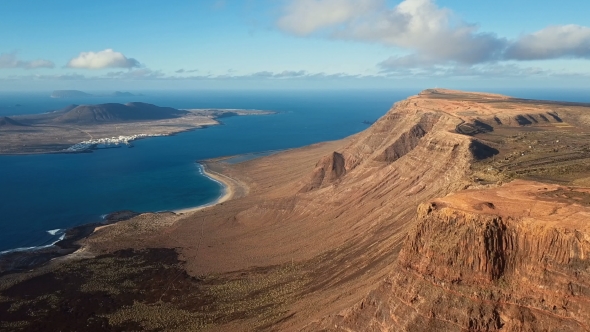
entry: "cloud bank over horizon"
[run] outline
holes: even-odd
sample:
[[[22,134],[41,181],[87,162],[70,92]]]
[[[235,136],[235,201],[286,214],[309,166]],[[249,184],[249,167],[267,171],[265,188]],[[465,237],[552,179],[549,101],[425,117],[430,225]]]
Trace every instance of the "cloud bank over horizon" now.
[[[136,59],[128,58],[120,52],[117,52],[112,49],[107,49],[97,52],[81,52],[78,56],[73,58],[67,63],[66,67],[70,68],[87,69],[121,68],[125,68],[129,69],[140,66],[140,63]]]
[[[54,68],[55,65],[52,61],[41,59],[26,61],[18,59],[16,51],[11,53],[0,53],[0,69],[19,68],[26,69],[49,68]]]
[[[287,33],[302,37],[318,36],[330,39],[376,43],[408,52],[406,55],[394,55],[377,65],[383,69],[388,70],[427,67],[442,65],[467,66],[513,60],[517,61],[558,59],[563,58],[590,59],[590,28],[577,25],[550,26],[536,32],[523,35],[513,40],[501,37],[492,32],[481,32],[476,24],[464,22],[449,9],[439,7],[434,0],[405,0],[392,8],[388,8],[384,0],[290,0],[276,23],[279,29]]]

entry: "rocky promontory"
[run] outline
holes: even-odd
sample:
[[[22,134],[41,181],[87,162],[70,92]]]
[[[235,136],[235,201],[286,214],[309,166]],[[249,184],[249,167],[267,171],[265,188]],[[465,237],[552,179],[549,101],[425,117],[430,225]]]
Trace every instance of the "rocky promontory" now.
[[[338,330],[364,330],[387,326],[394,330],[421,331],[447,331],[466,330],[489,331],[539,331],[544,330],[581,331],[590,326],[590,312],[587,307],[590,300],[590,225],[587,221],[590,214],[590,190],[517,180],[500,188],[464,191],[420,205],[415,227],[410,231],[391,273],[380,285],[355,306],[324,322],[328,326],[339,326]]]

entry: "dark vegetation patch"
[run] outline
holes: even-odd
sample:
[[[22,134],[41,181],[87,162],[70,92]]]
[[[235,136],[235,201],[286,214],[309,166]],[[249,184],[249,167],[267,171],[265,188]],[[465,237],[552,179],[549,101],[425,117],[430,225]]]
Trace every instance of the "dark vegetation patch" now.
[[[300,265],[290,264],[260,268],[214,276],[193,277],[187,274],[180,262],[174,249],[151,249],[139,251],[128,249],[90,259],[68,262],[47,273],[25,280],[0,291],[0,330],[21,331],[156,331],[175,329],[196,331],[221,325],[232,321],[256,318],[254,322],[244,322],[253,329],[271,324],[288,316],[286,306],[295,298],[306,279]]]
[[[464,123],[460,124],[456,127],[455,131],[460,134],[472,136],[477,134],[491,132],[495,129],[491,125],[479,120],[475,120],[471,123]],[[496,118],[498,124],[502,124],[500,120]]]
[[[590,205],[590,193],[582,191],[578,191],[569,189],[560,188],[552,191],[543,192],[538,196],[551,199],[553,201],[562,201],[562,202],[578,204],[583,205]]]
[[[516,178],[554,183],[565,184],[582,181],[590,182],[590,133],[581,130],[573,126],[556,128],[527,126],[528,127],[497,127],[494,132],[475,135],[480,139],[498,150],[498,154],[486,159],[482,159],[472,166],[476,177],[483,182],[509,181]]]
[[[129,210],[124,210],[118,211],[108,214],[102,222],[80,225],[67,230],[64,239],[56,243],[53,246],[25,251],[19,251],[5,254],[0,256],[0,276],[8,274],[26,271],[44,264],[55,258],[69,254],[80,248],[80,246],[77,242],[93,233],[96,227],[111,224],[132,218],[140,214]]]

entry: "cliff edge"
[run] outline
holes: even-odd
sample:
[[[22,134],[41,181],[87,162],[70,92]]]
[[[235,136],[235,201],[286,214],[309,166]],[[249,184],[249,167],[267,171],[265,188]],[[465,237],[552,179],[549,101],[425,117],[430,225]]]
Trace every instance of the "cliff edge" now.
[[[575,188],[518,180],[498,188],[481,190],[467,190],[419,205],[415,226],[409,233],[392,271],[378,287],[353,307],[309,326],[309,331],[322,327],[332,331],[455,331],[459,330],[484,331],[584,331],[590,326],[590,189]]]

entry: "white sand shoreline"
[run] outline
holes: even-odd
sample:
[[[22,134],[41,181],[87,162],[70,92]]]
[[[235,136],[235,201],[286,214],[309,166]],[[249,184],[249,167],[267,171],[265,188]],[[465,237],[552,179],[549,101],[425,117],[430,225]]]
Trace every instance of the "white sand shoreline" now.
[[[232,199],[235,195],[236,180],[232,179],[227,176],[213,171],[208,168],[206,162],[197,162],[201,168],[202,174],[214,181],[219,183],[222,187],[222,193],[217,199],[209,203],[202,205],[180,209],[154,212],[144,212],[147,213],[155,213],[172,212],[180,216],[193,213],[200,210],[217,205]],[[95,228],[93,234],[102,229],[116,225],[118,223],[111,223],[113,224],[102,225]]]
[[[184,214],[191,213],[213,206],[224,202],[229,200],[233,197],[235,193],[233,180],[225,175],[212,171],[208,168],[206,163],[198,162],[202,170],[204,175],[214,181],[218,182],[222,187],[222,194],[214,201],[203,205],[181,209],[173,210],[171,211],[177,214]]]

